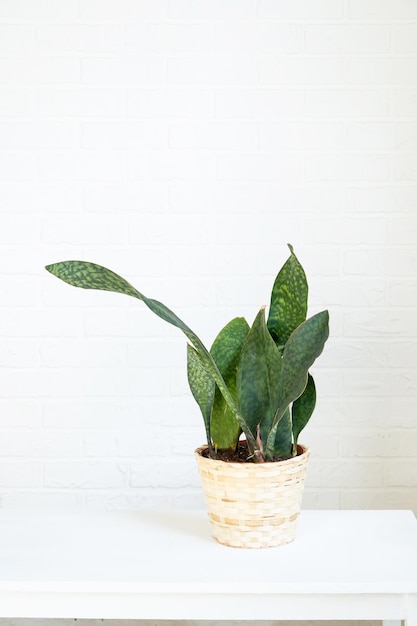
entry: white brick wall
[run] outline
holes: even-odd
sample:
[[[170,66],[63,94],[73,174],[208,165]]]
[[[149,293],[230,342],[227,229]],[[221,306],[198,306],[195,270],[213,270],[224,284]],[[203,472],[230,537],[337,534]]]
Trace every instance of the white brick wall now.
[[[72,257],[96,261],[119,271],[145,292],[171,305],[208,343],[233,315],[246,315],[249,321],[267,300],[274,275],[287,256],[285,242],[292,242],[310,277],[311,312],[328,307],[331,313],[331,340],[314,370],[319,392],[318,408],[303,438],[313,451],[304,504],[310,507],[400,507],[417,509],[417,323],[417,3],[401,0],[1,0],[0,7],[0,501],[1,507],[55,505],[59,507],[114,508],[203,506],[192,450],[204,440],[202,421],[187,389],[184,338],[140,305],[121,296],[80,291],[67,287],[44,272],[44,264]]]

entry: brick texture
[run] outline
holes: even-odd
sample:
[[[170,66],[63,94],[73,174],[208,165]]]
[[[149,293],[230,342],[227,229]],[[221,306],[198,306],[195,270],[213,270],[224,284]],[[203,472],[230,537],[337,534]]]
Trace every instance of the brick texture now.
[[[141,291],[172,306],[209,345],[226,321],[239,314],[252,321],[260,305],[268,304],[270,287],[291,241],[310,278],[311,313],[329,307],[332,335],[314,370],[320,401],[302,439],[313,449],[303,506],[317,508],[411,508],[417,512],[417,325],[417,4],[406,0],[86,0],[3,0],[0,4],[0,488],[0,507],[44,505],[87,508],[198,507],[203,505],[192,450],[204,441],[203,422],[186,386],[185,339],[142,306],[119,295],[74,290],[46,274],[44,264],[72,257],[99,262],[128,277]]]

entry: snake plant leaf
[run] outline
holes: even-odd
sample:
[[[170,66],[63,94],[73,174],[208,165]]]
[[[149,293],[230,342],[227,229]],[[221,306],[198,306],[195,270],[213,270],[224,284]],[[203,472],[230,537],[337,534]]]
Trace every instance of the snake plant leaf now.
[[[282,366],[280,353],[266,326],[264,306],[262,307],[257,316],[248,334],[242,350],[238,371],[237,383],[239,408],[254,437],[257,436],[258,424],[260,427],[261,441],[266,441],[278,404],[280,387],[279,383]]]
[[[307,424],[314,410],[316,402],[316,389],[314,380],[312,376],[308,373],[308,381],[305,389],[301,396],[294,401],[292,408],[292,427],[294,443],[294,452],[296,452],[298,439],[299,435]]]
[[[213,343],[210,352],[233,398],[237,401],[237,369],[243,345],[249,331],[249,326],[245,318],[235,318],[228,323],[219,333]],[[223,449],[236,448],[241,431],[240,425],[217,386],[211,416],[211,435],[213,443],[215,449]]]
[[[306,320],[292,333],[286,344],[282,358],[282,370],[279,382],[279,398],[276,413],[268,437],[266,452],[269,457],[273,454],[277,426],[285,411],[290,404],[300,397],[306,387],[308,379],[308,372],[311,366],[323,350],[326,341],[329,335],[329,315],[327,309]]]
[[[201,343],[193,331],[172,311],[162,303],[144,296],[126,280],[112,271],[102,266],[90,262],[80,261],[65,261],[45,266],[49,272],[70,285],[86,289],[102,290],[124,294],[131,296],[143,301],[155,314],[164,320],[182,330],[194,345]]]
[[[212,445],[210,429],[210,422],[216,386],[215,381],[202,362],[200,356],[193,346],[187,343],[187,372],[189,385],[193,396],[200,408],[203,418],[206,431],[207,440],[209,448],[210,456],[212,455]]]
[[[311,317],[300,325],[292,334],[286,344],[282,359],[283,368],[282,371],[282,397],[288,397],[290,402],[298,398],[304,390],[307,383],[308,371],[315,360],[322,352],[326,341],[329,335],[329,317],[327,309]]]
[[[271,295],[270,306],[267,324],[269,331],[282,352],[285,344],[293,331],[306,319],[307,311],[308,285],[305,273],[294,252],[292,246],[288,244],[291,254],[279,272],[274,283]]]
[[[246,435],[249,448],[255,448],[256,441],[237,406],[210,353],[196,334],[172,311],[162,303],[146,297],[123,278],[112,271],[100,265],[91,262],[71,260],[51,264],[45,267],[49,272],[70,285],[86,289],[94,289],[122,293],[136,298],[143,301],[150,310],[162,319],[181,330],[198,352],[202,362],[213,377],[222,394]]]
[[[291,413],[289,406],[278,424],[276,431],[274,449],[274,457],[286,457],[292,455],[293,443]]]

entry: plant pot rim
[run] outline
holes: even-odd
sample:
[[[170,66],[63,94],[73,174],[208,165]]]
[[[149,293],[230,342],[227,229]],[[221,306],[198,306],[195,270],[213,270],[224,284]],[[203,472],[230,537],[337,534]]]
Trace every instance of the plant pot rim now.
[[[268,461],[257,463],[250,461],[246,462],[240,461],[227,461],[220,459],[214,459],[208,456],[204,455],[204,451],[208,450],[208,444],[204,444],[195,449],[195,456],[210,462],[239,467],[248,467],[252,466],[254,467],[278,465],[282,466],[284,464],[290,464],[294,462],[294,460],[299,459],[305,455],[310,455],[310,448],[302,444],[297,444],[297,455],[284,460]]]

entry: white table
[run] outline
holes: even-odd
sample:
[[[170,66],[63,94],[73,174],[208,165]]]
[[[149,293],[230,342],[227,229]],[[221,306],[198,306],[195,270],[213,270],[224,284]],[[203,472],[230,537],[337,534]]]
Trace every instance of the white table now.
[[[403,618],[408,626],[417,626],[417,522],[411,511],[302,511],[295,542],[282,547],[256,550],[245,550],[225,547],[212,540],[206,511],[83,513],[64,514],[41,512],[0,510],[0,617],[65,618],[252,620],[313,620],[344,619],[383,620],[391,626]]]

